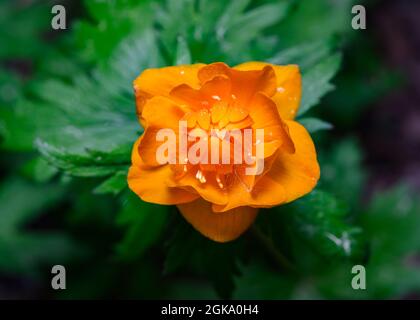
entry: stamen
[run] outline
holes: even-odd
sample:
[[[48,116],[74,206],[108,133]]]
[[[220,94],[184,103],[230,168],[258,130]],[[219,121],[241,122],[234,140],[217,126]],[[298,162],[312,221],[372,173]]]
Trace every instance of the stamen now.
[[[217,174],[216,179],[217,182],[219,187],[222,189],[224,188],[224,186],[219,176]]]
[[[206,182],[206,178],[205,177],[201,171],[202,170],[198,170],[196,174],[196,178],[201,182],[199,183],[204,183]]]

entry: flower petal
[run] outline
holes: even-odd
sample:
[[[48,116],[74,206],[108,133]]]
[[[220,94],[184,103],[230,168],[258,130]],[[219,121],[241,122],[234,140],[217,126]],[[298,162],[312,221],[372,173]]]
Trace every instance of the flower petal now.
[[[145,104],[142,116],[146,121],[148,126],[163,128],[169,128],[177,131],[178,133],[179,122],[185,114],[185,110],[167,98],[158,96],[152,98]]]
[[[176,102],[180,104],[185,104],[189,106],[192,110],[197,111],[203,108],[207,108],[210,104],[210,98],[204,95],[201,91],[197,90],[186,84],[182,84],[177,86],[170,91],[170,97]]]
[[[293,142],[289,135],[287,125],[282,120],[279,115],[275,104],[271,99],[260,93],[257,93],[251,101],[251,108],[249,108],[250,116],[254,122],[252,127],[255,129],[264,129],[264,141],[269,142],[276,140],[280,140],[284,150],[290,153],[294,153],[294,147]]]
[[[237,66],[234,69],[245,71],[252,70],[261,70],[268,65],[274,69],[277,84],[276,93],[271,98],[276,103],[278,111],[284,120],[290,120],[295,118],[299,107],[301,96],[301,77],[298,65],[291,65],[283,66],[273,65],[262,62],[248,62]]]
[[[226,205],[213,204],[213,210],[216,212],[225,212],[243,206],[251,206],[255,208],[265,208],[274,206],[285,202],[286,193],[284,187],[271,179],[266,179],[267,173],[254,185],[252,190],[250,192],[247,186],[241,180],[237,178],[228,191],[228,201]]]
[[[221,101],[230,99],[231,95],[231,80],[226,76],[217,76],[203,84],[200,90],[203,94],[217,101]]]
[[[186,84],[182,84],[176,87],[170,91],[170,95],[173,100],[178,103],[183,104],[188,104],[193,110],[197,111],[203,108],[208,108],[216,102],[223,100],[227,100],[231,98],[230,94],[231,92],[231,83],[230,79],[226,76],[217,76],[203,84],[199,90],[195,89],[190,86]]]
[[[175,143],[174,148],[176,153],[178,149],[178,142],[179,122],[184,116],[184,112],[182,109],[167,98],[156,96],[147,101],[142,116],[143,119],[146,124],[144,133],[139,148],[140,155],[145,164],[153,166],[159,165],[156,159],[157,150],[163,142],[157,142],[157,135],[160,130],[170,130],[174,133]]]
[[[268,96],[273,96],[276,91],[276,77],[273,68],[268,64],[264,67],[253,70],[238,70],[234,68],[229,68],[225,63],[214,63],[205,66],[200,69],[198,73],[198,77],[201,83],[203,84],[219,76],[226,76],[231,79],[232,87],[232,97],[237,100],[238,104],[242,107],[245,107],[250,101],[253,95],[258,92],[262,92]]]
[[[225,190],[223,190],[217,185],[216,180],[216,176],[214,172],[207,172],[205,176],[207,181],[206,183],[202,183],[197,179],[195,175],[188,171],[188,174],[177,180],[173,179],[168,181],[168,185],[175,188],[175,187],[180,188],[191,190],[195,193],[200,195],[204,199],[210,202],[222,205],[226,204],[228,200],[228,196]]]
[[[308,193],[315,187],[320,176],[320,169],[317,160],[316,151],[312,140],[309,134],[303,126],[296,122],[292,121],[287,121],[291,136],[295,144],[296,151],[294,154],[280,153],[274,162],[271,168],[261,180],[270,180],[283,186],[285,191],[285,203],[290,202]]]
[[[243,207],[221,213],[217,213],[213,212],[211,203],[208,202],[202,199],[198,199],[190,203],[178,205],[179,210],[186,220],[197,230],[205,236],[217,242],[225,242],[233,240],[237,238],[249,228],[256,218],[258,209],[247,207]]]
[[[295,153],[277,152],[273,161],[270,163],[271,167],[266,170],[264,175],[256,182],[251,192],[248,192],[245,187],[236,181],[228,191],[229,199],[227,205],[213,204],[213,210],[217,212],[223,212],[238,207],[246,205],[254,207],[269,207],[290,202],[310,192],[316,185],[320,175],[320,171],[313,142],[309,134],[303,126],[293,121],[285,121],[289,128],[291,137],[295,145]]]
[[[136,78],[133,83],[136,99],[137,111],[138,115],[142,114],[144,105],[147,100],[154,96],[169,96],[170,91],[175,87],[182,84],[186,84],[194,88],[199,88],[199,82],[197,75],[199,69],[205,65],[203,64],[194,64],[192,65],[183,65],[152,69],[148,69],[142,72],[139,77]]]
[[[129,188],[139,196],[143,201],[166,205],[176,204],[189,202],[197,199],[199,195],[180,188],[172,188],[166,185],[166,180],[173,176],[173,173],[168,165],[156,167],[151,167],[144,164],[138,152],[142,137],[140,137],[133,146],[132,159],[132,165],[129,170],[127,179]]]

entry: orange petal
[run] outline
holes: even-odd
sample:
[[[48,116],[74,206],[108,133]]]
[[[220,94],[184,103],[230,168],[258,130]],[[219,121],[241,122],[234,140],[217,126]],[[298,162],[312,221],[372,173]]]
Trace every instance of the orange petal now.
[[[221,129],[225,128],[228,125],[229,121],[229,120],[226,114],[224,114],[226,115],[222,117],[218,123],[218,128]]]
[[[259,93],[254,96],[251,103],[251,107],[249,108],[250,116],[254,122],[252,126],[255,129],[264,129],[264,140],[267,142],[278,140],[282,142],[282,146],[285,151],[292,153],[294,152],[294,147],[293,142],[288,133],[287,125],[283,122],[278,113],[276,106],[272,100],[264,95]]]
[[[268,65],[270,65],[274,70],[276,78],[276,92],[272,98],[275,103],[282,118],[286,120],[294,119],[297,113],[299,107],[301,96],[301,77],[299,67],[295,65],[278,66],[260,62],[248,62],[237,66],[233,68],[244,71],[251,70],[261,70]]]
[[[247,175],[246,172],[246,165],[237,165],[239,166],[235,166],[235,174],[238,179],[249,192],[251,192],[255,184],[256,179],[255,175]]]
[[[218,62],[203,66],[199,69],[197,76],[201,84],[203,84],[213,79],[218,76],[229,76],[229,66],[224,63]]]
[[[129,188],[139,196],[143,201],[166,205],[176,204],[189,202],[197,199],[199,195],[189,192],[179,188],[171,188],[166,185],[166,182],[168,178],[172,177],[173,173],[169,165],[151,168],[143,163],[138,153],[138,148],[142,138],[139,138],[133,147],[132,158],[132,165],[129,170],[127,179]]]
[[[265,177],[268,173],[258,181],[253,187],[251,193],[248,187],[244,185],[244,181],[236,178],[235,181],[228,190],[228,201],[226,205],[213,204],[213,210],[216,212],[225,212],[243,206],[251,206],[257,208],[271,207],[285,202],[286,199],[284,187],[274,181],[265,179]],[[259,177],[255,177],[256,180]]]
[[[223,63],[214,63],[205,66],[200,69],[198,73],[198,77],[201,83],[204,83],[219,76],[227,76],[230,78],[232,86],[232,96],[243,106],[247,104],[252,96],[257,92],[262,92],[271,97],[276,91],[276,78],[274,70],[270,65],[266,65],[265,67],[253,70],[249,70],[243,71],[235,68],[231,68]]]
[[[215,103],[211,109],[212,124],[213,123],[218,123],[226,113],[228,108],[228,106],[226,102],[222,101],[221,102]]]
[[[248,116],[249,112],[245,109],[240,107],[233,106],[228,109],[228,118],[230,122],[238,122],[244,119]]]
[[[170,97],[176,102],[182,104],[186,104],[194,110],[197,111],[203,108],[206,108],[210,106],[210,98],[208,97],[200,91],[196,90],[189,86],[185,84],[181,84],[170,91]]]
[[[211,115],[207,109],[202,109],[198,111],[197,116],[197,121],[201,128],[205,130],[209,130],[210,126]]]
[[[281,145],[281,142],[277,140],[273,140],[275,141],[265,142],[264,145],[264,158],[267,158],[272,156],[273,155],[274,155]]]
[[[232,82],[232,92],[236,98],[238,103],[244,107],[249,104],[250,101],[254,94],[260,92],[270,97],[274,95],[276,91],[276,79],[275,74],[271,66],[267,66],[261,70],[245,71],[241,71],[234,69],[230,69],[230,75]]]
[[[170,178],[173,173],[168,165],[154,168],[131,166],[128,175],[128,182],[129,188],[139,196],[142,200],[147,202],[165,205],[170,205],[190,202],[200,197],[199,195],[192,193],[180,188],[172,188],[165,185],[165,181]]]
[[[249,228],[254,221],[257,215],[257,209],[249,207],[243,207],[222,213],[217,213],[213,212],[211,203],[197,198],[194,202],[178,205],[179,210],[186,220],[198,231],[212,240],[219,242],[226,242],[231,241],[237,238]]]
[[[174,135],[176,145],[174,148],[176,153],[178,146],[178,140],[179,122],[184,116],[184,112],[176,105],[168,99],[163,97],[154,97],[148,101],[144,107],[143,118],[147,125],[143,134],[141,142],[139,146],[140,155],[145,164],[152,166],[156,166],[160,165],[156,158],[157,150],[164,142],[157,141],[157,135],[160,130],[166,130],[171,129]]]
[[[226,76],[218,76],[210,80],[203,84],[204,85],[200,88],[200,92],[202,93],[206,96],[211,98],[215,101],[221,101],[225,100],[230,99],[231,91],[231,83],[230,79]]]
[[[246,117],[246,118],[239,122],[234,123],[230,123],[224,128],[227,130],[242,129],[247,128],[252,126],[253,122],[251,118],[250,117]]]
[[[195,193],[200,195],[204,199],[212,203],[223,205],[227,203],[228,196],[226,190],[222,190],[216,183],[216,172],[204,172],[203,174],[206,180],[206,183],[201,183],[199,179],[198,179],[194,170],[190,170],[186,175],[181,178],[177,180],[168,180],[167,184],[172,187],[181,188],[191,190]]]
[[[152,69],[148,69],[144,71],[134,80],[133,84],[136,96],[137,112],[141,116],[145,102],[150,98],[154,96],[169,96],[170,91],[175,87],[181,84],[186,84],[194,88],[199,88],[199,81],[197,76],[199,69],[206,65],[202,64],[194,64],[192,65],[183,65]]]
[[[221,212],[245,205],[256,207],[269,207],[290,202],[308,193],[315,187],[320,175],[319,166],[317,161],[315,148],[311,138],[304,127],[293,121],[287,121],[290,131],[291,136],[295,144],[296,152],[293,154],[282,152],[278,152],[274,161],[270,162],[271,167],[266,172],[256,183],[251,192],[247,192],[245,188],[238,182],[234,183],[229,190],[229,199],[226,205],[213,204],[213,210],[217,212]],[[256,179],[260,178],[257,175]]]
[[[142,115],[148,126],[152,126],[162,128],[168,128],[176,130],[178,133],[179,122],[185,114],[184,110],[167,98],[158,96],[152,98],[148,100],[144,107]]]
[[[280,153],[267,174],[261,180],[269,179],[284,186],[285,193],[286,197],[285,202],[290,202],[310,192],[315,187],[320,176],[320,170],[314,145],[312,140],[309,134],[303,126],[296,122],[292,121],[287,121],[291,136],[295,144],[296,151],[294,154]]]
[[[194,112],[189,112],[184,115],[184,117],[180,120],[187,121],[187,127],[190,128],[194,128],[196,126],[197,118],[197,114]]]

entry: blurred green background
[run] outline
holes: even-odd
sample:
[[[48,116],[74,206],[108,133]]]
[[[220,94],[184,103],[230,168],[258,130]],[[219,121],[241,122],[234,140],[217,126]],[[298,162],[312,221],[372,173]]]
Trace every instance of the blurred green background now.
[[[0,1],[0,299],[52,298],[57,299],[144,298],[337,299],[399,299],[420,297],[420,165],[420,110],[419,106],[420,72],[420,5],[417,1],[289,0],[158,0]],[[315,191],[294,203],[262,212],[253,228],[236,241],[226,244],[213,243],[196,232],[180,217],[175,208],[142,203],[125,185],[131,147],[142,130],[137,122],[131,81],[145,68],[186,63],[222,61],[233,65],[250,60],[267,61],[278,64],[299,63],[303,76],[303,96],[298,119],[312,134],[317,146],[321,168],[321,180]],[[66,266],[67,290],[56,291],[51,288],[51,267],[58,264]],[[361,3],[367,7],[367,30],[351,29],[352,6]],[[367,290],[353,290],[351,267],[358,264],[366,267]],[[53,4],[65,5],[67,30],[52,30]]]

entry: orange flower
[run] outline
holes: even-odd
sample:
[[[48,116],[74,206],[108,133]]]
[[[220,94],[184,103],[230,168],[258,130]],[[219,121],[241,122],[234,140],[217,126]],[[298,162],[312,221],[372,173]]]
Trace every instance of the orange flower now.
[[[301,93],[301,78],[298,65],[279,66],[258,62],[248,62],[232,68],[223,63],[185,65],[145,70],[134,82],[138,117],[145,130],[133,147],[132,164],[128,176],[129,187],[144,201],[166,205],[177,205],[184,218],[200,232],[212,240],[223,242],[233,240],[242,234],[255,220],[259,208],[266,208],[290,202],[310,192],[319,180],[320,171],[313,142],[305,128],[293,120],[299,105]],[[264,141],[252,139],[252,152],[260,142],[264,145],[263,159],[263,169],[260,174],[250,175],[246,173],[248,163],[192,164],[187,157],[184,162],[162,164],[158,162],[156,156],[161,143],[157,142],[157,133],[162,129],[172,129],[177,133],[177,158],[180,141],[179,122],[184,120],[189,134],[198,129],[205,133],[209,145],[223,137],[212,135],[212,129],[227,130],[264,129]]]

